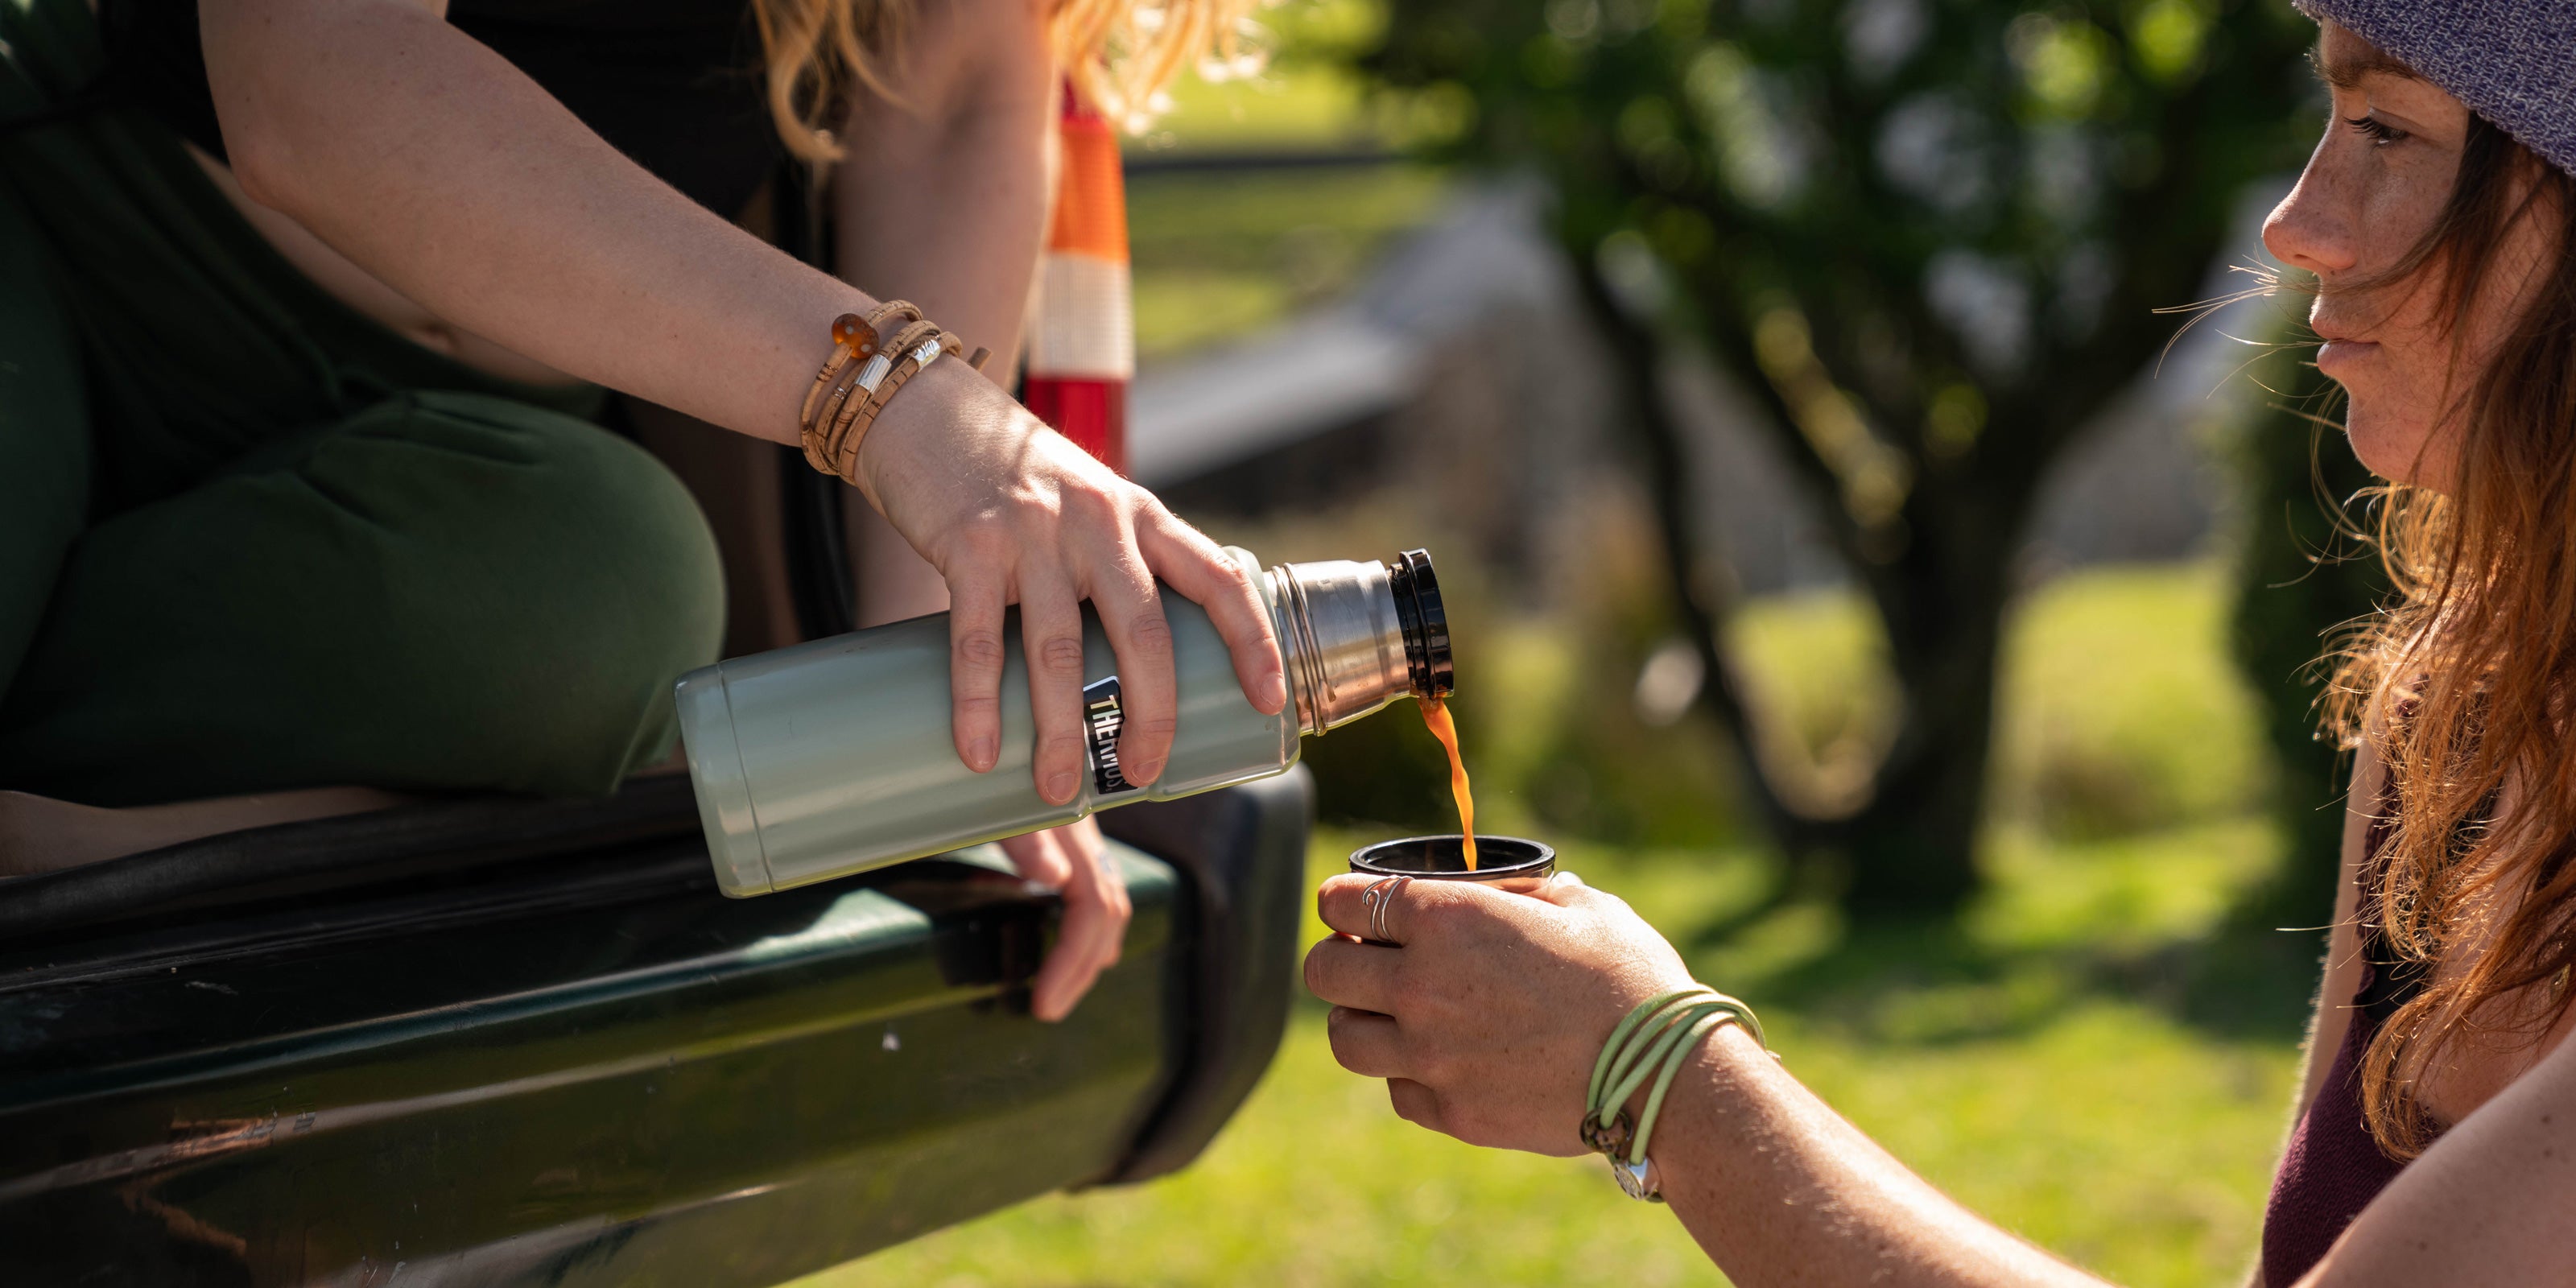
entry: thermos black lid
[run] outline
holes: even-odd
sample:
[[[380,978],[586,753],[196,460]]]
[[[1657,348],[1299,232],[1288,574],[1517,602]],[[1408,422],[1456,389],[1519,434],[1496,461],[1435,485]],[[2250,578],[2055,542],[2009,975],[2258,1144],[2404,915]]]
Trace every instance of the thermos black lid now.
[[[1417,697],[1439,700],[1454,692],[1454,673],[1448,624],[1431,558],[1424,549],[1404,551],[1389,567],[1389,579],[1403,636],[1411,686]]]

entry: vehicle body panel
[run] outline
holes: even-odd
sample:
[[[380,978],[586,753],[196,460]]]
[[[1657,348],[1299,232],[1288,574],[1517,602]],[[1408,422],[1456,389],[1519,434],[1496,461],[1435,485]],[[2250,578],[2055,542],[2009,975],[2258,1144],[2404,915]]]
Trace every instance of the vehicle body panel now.
[[[67,918],[0,944],[0,1264],[9,1282],[771,1284],[1052,1189],[1153,1175],[1193,1158],[1266,1067],[1288,1005],[1308,791],[1303,775],[1131,812],[1144,848],[1114,847],[1137,907],[1123,958],[1063,1024],[1026,1016],[1026,984],[1051,935],[1058,901],[1021,883],[992,852],[943,857],[747,901],[720,897],[695,827],[630,828],[615,842],[587,847],[561,837],[493,861],[436,836],[445,864],[395,846],[372,857],[393,879],[340,885],[298,866],[293,835],[271,846],[284,884],[226,901],[161,856],[171,906]],[[649,793],[636,812],[696,821],[683,786]]]

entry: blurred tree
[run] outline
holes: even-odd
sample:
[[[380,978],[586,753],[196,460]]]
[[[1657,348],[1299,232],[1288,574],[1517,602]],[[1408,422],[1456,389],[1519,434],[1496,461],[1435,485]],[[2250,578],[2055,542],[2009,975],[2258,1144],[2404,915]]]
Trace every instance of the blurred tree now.
[[[1704,653],[1704,701],[1745,749],[1750,803],[1795,860],[1836,877],[1855,912],[1946,910],[1968,894],[1992,728],[1995,656],[2021,534],[2045,471],[2083,425],[2130,386],[2174,330],[2151,310],[2193,298],[2232,226],[2248,182],[2294,168],[2317,127],[2303,54],[2315,30],[2280,0],[2084,0],[2036,5],[1975,0],[1393,0],[1387,32],[1367,65],[1385,86],[1391,124],[1452,160],[1540,174],[1556,193],[1556,231],[1622,365],[1683,613]],[[1719,650],[1731,583],[1693,522],[1688,449],[1660,391],[1667,364],[1704,356],[1749,392],[1764,431],[1793,466],[1817,519],[1884,621],[1901,702],[1883,753],[1858,773],[1805,773],[1749,709]]]
[[[2240,666],[2263,705],[2265,732],[2277,762],[2273,798],[2285,849],[2281,868],[2239,909],[2239,919],[2258,927],[2318,927],[2330,920],[2339,868],[2347,755],[2319,734],[2316,700],[2330,668],[2320,660],[2341,628],[2375,610],[2390,590],[2377,556],[2359,536],[2351,501],[2373,482],[2340,433],[2320,420],[2332,411],[2331,384],[2318,374],[2302,347],[2295,362],[2264,362],[2258,375],[2273,395],[2245,428],[2237,445],[2240,480],[2250,525],[2241,548],[2231,641]]]

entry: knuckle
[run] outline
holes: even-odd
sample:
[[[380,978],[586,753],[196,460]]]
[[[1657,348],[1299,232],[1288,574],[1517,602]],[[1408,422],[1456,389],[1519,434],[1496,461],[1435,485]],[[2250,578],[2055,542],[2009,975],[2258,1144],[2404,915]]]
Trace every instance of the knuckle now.
[[[1419,1021],[1425,1008],[1426,991],[1415,978],[1412,971],[1397,970],[1384,983],[1384,996],[1392,1014]]]
[[[975,628],[960,633],[953,641],[953,651],[956,662],[971,669],[998,669],[1004,665],[1006,648],[998,631],[986,628]]]
[[[1332,929],[1338,926],[1354,924],[1353,919],[1357,906],[1355,901],[1339,892],[1327,890],[1320,895],[1317,906],[1317,914],[1328,930],[1337,935],[1342,932]],[[1366,924],[1363,916],[1357,924]]]
[[[1427,934],[1448,932],[1455,920],[1454,908],[1445,900],[1430,898],[1414,898],[1403,901],[1400,907],[1408,933],[1417,938]]]
[[[1078,637],[1059,635],[1045,639],[1038,650],[1041,668],[1050,675],[1060,676],[1071,675],[1078,676],[1083,669],[1084,651],[1082,642]]]
[[[1127,509],[1119,485],[1086,481],[1068,484],[1060,493],[1062,510],[1067,517],[1080,522],[1093,523],[1112,521]]]
[[[1124,735],[1128,737],[1140,737],[1149,742],[1157,743],[1170,741],[1176,735],[1177,721],[1169,716],[1156,716],[1151,718],[1142,719],[1130,718],[1124,726]]]
[[[1168,621],[1161,612],[1138,613],[1128,624],[1128,634],[1134,650],[1156,659],[1167,658],[1173,650],[1173,634]]]
[[[1039,739],[1038,755],[1041,760],[1052,764],[1071,763],[1078,760],[1085,751],[1080,735],[1069,731],[1054,731]]]
[[[1005,563],[1014,544],[1008,524],[997,513],[985,512],[967,519],[950,537],[951,559],[941,560],[941,571],[953,577],[965,568]]]

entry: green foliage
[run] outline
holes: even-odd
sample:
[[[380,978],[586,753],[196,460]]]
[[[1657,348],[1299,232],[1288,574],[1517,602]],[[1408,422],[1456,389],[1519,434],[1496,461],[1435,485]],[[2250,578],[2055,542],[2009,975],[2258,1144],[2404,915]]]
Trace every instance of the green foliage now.
[[[1945,389],[2003,386],[2040,399],[2110,334],[2115,379],[2127,377],[2160,327],[2146,311],[2189,297],[2245,183],[2295,165],[2313,128],[2299,56],[2315,29],[2284,5],[2256,0],[2115,0],[2047,5],[1880,0],[1398,0],[1385,45],[1370,64],[1398,96],[1459,97],[1475,105],[1445,151],[1481,163],[1539,167],[1557,182],[1566,244],[1584,259],[1624,233],[1675,269],[1704,326],[1748,328],[1783,303],[1804,312],[1818,353],[1868,412],[1869,431],[1915,456],[1924,422]],[[1942,265],[1974,262],[2019,304],[2021,335],[1964,333],[1924,299]],[[2105,391],[2060,389],[2053,396],[2081,404]]]
[[[2262,738],[2266,712],[2228,657],[2232,587],[2220,565],[2104,567],[2057,579],[2022,599],[2006,631],[1989,828],[2002,844],[2080,844],[2250,816],[2271,802],[2271,755]],[[1844,590],[1801,593],[1747,603],[1732,622],[1728,641],[1769,724],[1792,733],[1809,756],[1824,762],[1861,755],[1893,727],[1896,697],[1884,634],[1859,594]]]
[[[1833,544],[1850,562],[1887,639],[1897,724],[1875,738],[1883,759],[1849,791],[1800,792],[1765,775],[1762,814],[1791,853],[1850,867],[1852,905],[1884,913],[1952,909],[1967,895],[1991,728],[1995,649],[2023,526],[2052,458],[2135,377],[2172,331],[2152,310],[2194,296],[2249,183],[2294,167],[2313,128],[2301,56],[2314,28],[2286,6],[2264,0],[2089,0],[2044,4],[1919,0],[1397,0],[1384,44],[1367,65],[1389,86],[1390,114],[1453,123],[1439,152],[1482,165],[1537,171],[1557,195],[1556,231],[1619,350],[1641,428],[1668,468],[1680,433],[1659,407],[1654,354],[1682,344],[1701,346],[1747,390]],[[2065,782],[2067,808],[2081,815],[2121,786],[2084,782],[2078,765]],[[1748,704],[1719,703],[1739,743],[1772,745]],[[1700,562],[1677,535],[1674,568]]]
[[[1639,697],[1640,674],[1659,650],[1681,648],[1683,640],[1663,583],[1658,553],[1625,504],[1595,514],[1580,543],[1586,554],[1581,585],[1567,588],[1555,629],[1531,634],[1546,642],[1527,650],[1512,692],[1539,697],[1544,718],[1522,733],[1531,749],[1519,759],[1520,789],[1545,836],[1578,836],[1609,845],[1707,845],[1741,836],[1732,784],[1739,770],[1722,734],[1702,711],[1687,711],[1677,720],[1644,709]],[[1546,684],[1547,651],[1560,681]]]
[[[1885,631],[1863,596],[1846,588],[1798,593],[1744,603],[1731,617],[1724,643],[1742,668],[1745,684],[1764,725],[1820,767],[1872,760],[1892,733],[1900,697],[1892,674]]]
[[[1246,153],[1367,148],[1380,145],[1370,117],[1364,81],[1352,64],[1356,54],[1376,44],[1385,24],[1383,7],[1369,0],[1291,0],[1265,7],[1236,67],[1200,69],[1217,75],[1182,75],[1170,86],[1161,111],[1131,148],[1148,156],[1161,152]]]
[[[2330,385],[2307,363],[2275,360],[2260,373],[2277,395],[2240,430],[2236,448],[2249,523],[2240,551],[2232,628],[2235,658],[2263,703],[2263,733],[2278,767],[2274,809],[2289,851],[2277,883],[2248,905],[2247,914],[2257,925],[2318,925],[2330,918],[2339,868],[2347,757],[2320,735],[2316,701],[2328,668],[2319,662],[2338,642],[2339,629],[2375,610],[2390,593],[2386,577],[2374,554],[2348,530],[2355,521],[2344,505],[2373,481],[2340,434],[2309,417],[2332,409],[2325,395]]]
[[[2100,569],[2050,585],[2020,614],[2008,639],[1995,791],[1998,821],[2031,824],[2055,839],[2082,841],[2248,815],[2270,800],[2270,757],[2260,742],[2257,703],[2226,655],[2227,595],[2221,567],[2202,565],[2180,570],[2160,567]]]

